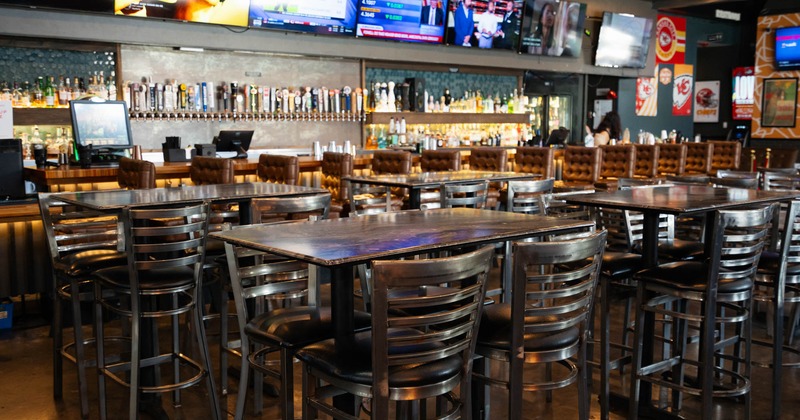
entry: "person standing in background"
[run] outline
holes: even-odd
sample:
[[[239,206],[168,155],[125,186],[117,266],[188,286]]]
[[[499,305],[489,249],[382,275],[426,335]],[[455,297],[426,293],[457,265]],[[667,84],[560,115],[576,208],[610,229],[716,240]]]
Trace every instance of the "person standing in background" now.
[[[610,111],[605,114],[595,130],[591,131],[588,126],[586,127],[587,133],[585,140],[585,146],[597,146],[609,144],[611,140],[619,140],[622,134],[621,121],[619,114],[614,111]]]
[[[471,5],[473,0],[463,0],[457,8],[455,12],[455,35],[454,44],[469,47],[472,34],[475,29],[474,14]]]
[[[500,23],[500,27],[502,34],[501,36],[495,39],[495,48],[511,49],[510,50],[516,49],[516,45],[520,34],[519,19],[515,10],[514,9],[514,2],[510,0],[506,2],[506,11]]]
[[[499,26],[501,18],[495,15],[495,0],[490,0],[487,4],[487,10],[478,17],[478,21],[477,30],[475,34],[479,43],[479,48],[487,49],[492,47],[494,39],[502,35],[502,31]]]

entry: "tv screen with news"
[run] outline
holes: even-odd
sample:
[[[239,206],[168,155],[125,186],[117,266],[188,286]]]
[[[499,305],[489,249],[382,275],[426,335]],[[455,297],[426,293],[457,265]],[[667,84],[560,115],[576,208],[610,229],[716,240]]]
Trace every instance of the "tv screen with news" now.
[[[249,11],[249,27],[325,34],[353,36],[355,32],[357,0],[298,1],[264,0],[251,0]]]
[[[521,32],[520,52],[528,54],[564,57],[579,57],[582,45],[582,36],[586,13],[586,4],[572,1],[532,0],[526,0]]]
[[[653,19],[638,17],[631,14],[604,12],[603,19],[599,32],[598,43],[595,59],[595,66],[609,67],[645,68],[651,39],[653,31]]]
[[[800,27],[785,27],[775,29],[775,66],[777,70],[787,70],[800,68]]]
[[[441,44],[444,38],[445,21],[446,21],[444,12],[447,8],[448,0],[360,0],[358,7],[358,12],[356,34],[359,37],[376,38],[407,42]]]
[[[447,14],[448,18],[445,40],[446,44],[467,47],[474,47],[488,49],[501,49],[517,51],[519,44],[520,32],[524,0],[495,0],[483,2],[463,1],[451,1]]]
[[[132,1],[120,0],[115,0],[114,13],[118,15],[177,20],[190,22],[220,24],[225,25],[246,27],[247,23],[250,0],[136,0]]]

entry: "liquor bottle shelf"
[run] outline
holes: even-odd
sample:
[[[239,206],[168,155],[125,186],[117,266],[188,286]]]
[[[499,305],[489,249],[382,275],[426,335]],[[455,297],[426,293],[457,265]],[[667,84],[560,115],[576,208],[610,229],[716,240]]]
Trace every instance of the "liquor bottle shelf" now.
[[[366,114],[366,124],[389,124],[391,117],[396,121],[405,118],[407,124],[454,124],[467,123],[490,124],[499,124],[510,123],[527,124],[531,121],[529,114],[475,113],[433,113],[411,112],[397,112],[393,113],[379,112]]]
[[[363,121],[365,116],[351,113],[264,113],[210,112],[175,111],[171,112],[130,112],[130,121],[150,122],[165,121],[224,122],[340,122],[352,122],[359,123]]]

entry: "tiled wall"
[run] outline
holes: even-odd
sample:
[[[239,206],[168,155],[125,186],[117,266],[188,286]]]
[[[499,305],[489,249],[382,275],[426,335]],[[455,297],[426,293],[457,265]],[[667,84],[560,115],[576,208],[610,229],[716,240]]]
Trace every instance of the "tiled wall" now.
[[[114,53],[100,51],[94,52],[12,47],[0,47],[0,81],[7,81],[11,87],[15,81],[19,83],[21,88],[24,81],[34,82],[38,76],[54,76],[57,82],[59,76],[84,78],[87,82],[90,75],[103,71],[106,78],[114,69],[116,57]]]
[[[424,71],[416,71],[376,68],[367,68],[365,79],[368,85],[373,85],[377,82],[386,82],[393,81],[399,84],[407,78],[420,77],[425,81],[426,90],[436,98],[443,95],[444,89],[449,88],[452,98],[462,98],[466,90],[473,92],[480,90],[483,95],[507,95],[513,92],[518,86],[518,78],[514,76],[462,73],[455,73]]]

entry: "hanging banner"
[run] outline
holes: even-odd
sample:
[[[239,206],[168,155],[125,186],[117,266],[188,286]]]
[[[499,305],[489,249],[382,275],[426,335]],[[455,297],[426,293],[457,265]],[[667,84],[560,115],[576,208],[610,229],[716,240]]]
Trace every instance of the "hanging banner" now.
[[[719,105],[720,85],[720,81],[698,81],[695,86],[694,105],[694,123],[715,123],[719,121]]]
[[[755,68],[751,66],[749,67],[738,67],[733,69],[732,119],[736,120],[748,120],[752,119],[754,103],[755,83]]]
[[[658,15],[656,30],[656,63],[664,63],[683,64],[685,61],[686,39],[686,18],[662,15]]]
[[[673,99],[673,109],[672,114],[675,116],[692,116],[692,110],[693,78],[693,65],[677,64],[674,67]]]
[[[639,77],[641,78],[637,78],[636,91],[637,91],[636,98],[635,115],[640,116],[655,117],[657,114],[657,92],[658,94],[656,78]]]

